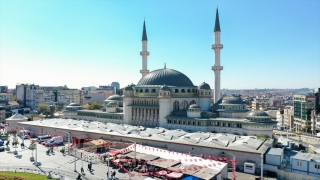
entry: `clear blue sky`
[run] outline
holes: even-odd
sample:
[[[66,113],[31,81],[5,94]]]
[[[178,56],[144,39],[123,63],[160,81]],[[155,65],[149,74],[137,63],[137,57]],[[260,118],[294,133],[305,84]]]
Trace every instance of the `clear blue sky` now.
[[[214,54],[212,49],[215,14],[217,5],[219,6],[219,12],[221,31],[221,42],[224,46],[221,52],[221,65],[225,67],[221,74],[221,87],[232,89],[257,88],[298,88],[307,87],[311,88],[320,87],[320,0],[288,0],[284,1],[272,0],[215,1],[203,0],[175,0],[171,1],[149,0],[126,1],[122,0],[97,0],[85,1],[71,0],[67,1],[59,0],[52,1],[32,0],[0,0],[0,85],[7,85],[12,89],[16,83],[35,83],[43,86],[56,85],[66,85],[73,88],[79,88],[86,86],[108,85],[113,81],[118,81],[123,87],[131,83],[137,83],[141,77],[140,71],[142,62],[140,54],[143,19],[146,19],[149,52],[148,67],[150,71],[163,68],[165,62],[168,68],[177,70],[187,75],[196,86],[204,81],[210,84],[214,89],[214,74],[210,67],[214,65]]]

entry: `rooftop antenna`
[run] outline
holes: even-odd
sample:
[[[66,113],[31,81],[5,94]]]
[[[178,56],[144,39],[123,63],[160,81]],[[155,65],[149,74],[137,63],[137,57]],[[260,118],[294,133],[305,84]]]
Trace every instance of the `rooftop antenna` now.
[[[166,63],[164,63],[164,69],[166,69]]]

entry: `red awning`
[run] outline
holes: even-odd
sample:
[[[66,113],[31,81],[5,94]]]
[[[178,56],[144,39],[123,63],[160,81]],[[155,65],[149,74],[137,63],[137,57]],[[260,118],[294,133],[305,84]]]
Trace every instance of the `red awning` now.
[[[113,156],[115,156],[120,153],[117,151],[110,151],[109,154]]]

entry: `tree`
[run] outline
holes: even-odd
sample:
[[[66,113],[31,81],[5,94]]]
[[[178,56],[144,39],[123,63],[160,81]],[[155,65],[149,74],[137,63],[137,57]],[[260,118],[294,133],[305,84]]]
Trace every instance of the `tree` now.
[[[32,114],[31,115],[27,115],[28,121],[33,121],[33,117],[36,115]]]
[[[36,145],[37,147],[36,142],[35,140],[31,140],[31,142],[29,148],[32,152],[32,157],[30,159],[32,162],[34,160],[33,153],[33,151],[37,148]]]
[[[97,103],[98,102],[95,102],[91,103],[88,107],[89,110],[101,109],[101,104]]]
[[[257,136],[257,139],[260,140],[264,141],[270,138],[269,137],[268,135],[267,135],[261,134]]]
[[[13,96],[13,101],[16,101],[17,99],[16,95]]]
[[[38,108],[40,114],[43,114],[50,113],[50,109],[48,105],[44,104],[40,104]]]

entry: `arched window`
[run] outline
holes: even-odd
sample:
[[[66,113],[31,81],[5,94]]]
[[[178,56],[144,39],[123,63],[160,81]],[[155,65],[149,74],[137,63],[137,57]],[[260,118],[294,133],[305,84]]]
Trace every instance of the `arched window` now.
[[[192,100],[190,103],[190,105],[195,104],[196,104],[195,100]]]
[[[192,90],[188,89],[187,92],[190,93],[191,91]]]
[[[190,121],[187,121],[187,125],[190,125]]]
[[[203,92],[199,93],[202,95],[203,95]]]
[[[187,110],[189,106],[188,107],[188,103],[185,99],[182,103],[182,110]]]
[[[140,93],[144,92],[142,91],[144,90],[140,89]]]
[[[193,94],[195,91],[195,89],[192,89]]]
[[[149,89],[147,89],[146,88],[145,93],[149,93]]]
[[[137,88],[136,91],[137,92],[139,92]]]
[[[183,89],[180,91],[183,93],[185,93],[185,90]]]
[[[200,126],[200,122],[196,122],[198,123],[196,124]]]
[[[154,93],[157,91],[154,89],[153,88],[151,92]]]
[[[179,91],[180,90],[176,89],[175,88],[174,93],[179,93]]]
[[[193,120],[192,125],[195,125],[195,121],[194,122]]]
[[[174,101],[173,106],[173,111],[179,111],[179,102],[178,101]]]

